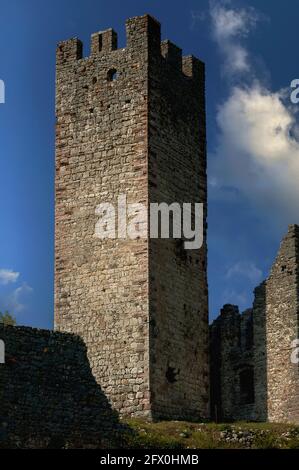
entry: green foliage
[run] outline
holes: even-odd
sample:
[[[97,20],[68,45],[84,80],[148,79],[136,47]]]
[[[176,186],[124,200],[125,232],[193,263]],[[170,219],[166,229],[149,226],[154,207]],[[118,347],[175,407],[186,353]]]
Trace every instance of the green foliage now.
[[[0,324],[3,324],[7,326],[15,326],[16,324],[16,318],[10,314],[10,313],[6,311],[5,313],[1,313],[0,311]]]
[[[283,424],[257,423],[237,423],[231,424],[199,423],[192,423],[173,421],[157,422],[157,423],[145,421],[137,419],[131,419],[126,421],[129,430],[122,435],[122,447],[129,448],[138,448],[185,449],[189,448],[194,449],[203,449],[252,448],[267,449],[272,448],[284,449],[288,448],[299,449],[299,427]]]

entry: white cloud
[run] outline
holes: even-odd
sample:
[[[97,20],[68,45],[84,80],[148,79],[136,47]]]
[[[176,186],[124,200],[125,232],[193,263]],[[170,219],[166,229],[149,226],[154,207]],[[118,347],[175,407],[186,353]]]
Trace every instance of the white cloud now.
[[[221,130],[226,143],[230,145],[235,141],[234,148],[240,152],[252,155],[255,160],[265,166],[274,162],[282,162],[290,154],[297,153],[299,149],[299,144],[290,136],[290,131],[295,122],[294,117],[284,104],[279,93],[273,93],[268,90],[262,88],[257,84],[247,89],[237,87],[233,88],[227,101],[219,109],[217,116],[218,125]]]
[[[14,283],[18,280],[20,273],[18,272],[14,272],[13,270],[7,269],[0,269],[0,284],[2,285],[6,285],[10,283]]]
[[[5,301],[6,305],[5,309],[14,314],[14,313],[18,313],[24,310],[26,305],[26,301],[33,291],[33,288],[28,285],[29,284],[23,283],[20,287],[16,288],[12,293],[7,296]]]
[[[249,279],[252,283],[256,284],[260,282],[262,278],[263,273],[262,272],[254,263],[250,262],[242,261],[244,262],[240,262],[236,263],[228,269],[226,274],[226,278],[229,279],[236,277],[238,278],[241,276]]]
[[[231,82],[227,99],[217,109],[217,122],[219,130],[218,143],[214,152],[209,159],[210,165],[211,197],[222,198],[223,188],[227,186],[234,187],[249,200],[259,216],[281,225],[299,222],[299,148],[297,114],[297,108],[290,105],[290,99],[285,90],[272,91],[269,86],[262,86],[257,74],[249,60],[250,55],[246,47],[239,42],[248,35],[260,17],[257,12],[251,9],[234,9],[231,2],[212,2],[210,9],[211,22],[213,37],[223,55],[225,73],[230,78],[233,71],[234,78],[242,78],[244,71],[251,71],[245,81],[248,85],[235,85]]]
[[[223,57],[224,73],[229,76],[233,76],[237,73],[243,73],[250,71],[250,63],[249,54],[245,47],[242,45],[242,41],[256,25],[260,18],[256,11],[252,8],[248,8],[236,9],[231,7],[231,1],[210,1],[210,14],[212,33],[212,37],[216,42]]]
[[[10,290],[10,287],[6,287],[10,284],[16,283],[19,279],[20,273],[14,271],[10,269],[0,269],[0,283],[3,287],[0,294],[0,311],[8,311],[13,314],[16,314],[22,311],[26,308],[26,304],[29,298],[33,291],[32,287],[31,287],[25,282],[21,285],[17,286],[14,290]]]
[[[232,185],[244,194],[265,217],[278,218],[286,223],[296,222],[299,218],[299,142],[295,139],[297,122],[295,113],[287,107],[280,92],[271,92],[256,83],[249,88],[233,87],[228,98],[218,110],[217,121],[220,131],[218,143],[215,154],[211,159],[212,191],[221,191],[221,186]]]
[[[210,1],[210,16],[211,16],[213,32],[215,37],[219,42],[224,39],[225,40],[237,37],[246,37],[254,26],[255,26],[259,18],[258,13],[252,8],[235,9],[230,6],[232,2],[226,1]]]

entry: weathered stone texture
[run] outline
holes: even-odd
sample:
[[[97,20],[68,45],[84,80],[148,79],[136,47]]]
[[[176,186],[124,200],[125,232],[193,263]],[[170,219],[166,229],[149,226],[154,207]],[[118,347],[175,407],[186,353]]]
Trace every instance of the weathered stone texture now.
[[[112,410],[104,394],[92,375],[86,353],[86,348],[81,338],[65,333],[54,332],[23,327],[0,326],[0,337],[5,343],[5,364],[1,364],[0,371],[0,448],[90,447],[102,448],[117,445],[115,432],[118,426],[117,416]]]
[[[299,260],[299,226],[291,226],[287,235],[282,242],[278,256],[272,268],[269,278],[266,283],[266,300],[265,304],[266,318],[266,354],[268,421],[289,422],[299,422],[299,370],[297,365],[291,363],[292,341],[298,338],[299,302],[299,280],[298,276]]]
[[[242,419],[262,421],[299,423],[299,371],[298,364],[293,364],[291,358],[293,341],[298,338],[299,314],[299,280],[298,276],[299,258],[299,226],[290,226],[288,233],[282,241],[278,255],[267,280],[256,289],[253,309],[240,316],[237,309],[230,306],[224,308],[221,315],[211,326],[211,366],[212,412],[215,417],[214,406],[219,408],[218,414],[225,419],[235,420]],[[253,383],[253,393],[248,398],[254,398],[254,405],[243,407],[242,402],[242,389],[239,379],[248,381],[248,391]],[[251,377],[241,376],[243,367],[249,372],[252,368]],[[248,348],[244,347],[243,338],[249,340]]]
[[[206,202],[206,165],[204,79],[204,64],[192,57],[182,58],[180,49],[165,40],[161,46],[160,24],[149,15],[127,20],[127,45],[125,49],[117,49],[117,37],[113,30],[92,34],[91,57],[82,58],[82,44],[76,38],[62,43],[57,48],[56,110],[57,114],[56,153],[56,254],[55,325],[58,330],[78,333],[85,341],[94,375],[117,410],[124,414],[188,418],[208,415],[208,322],[206,260],[206,239],[202,250],[184,251],[180,241],[139,239],[102,240],[94,236],[97,219],[95,208],[102,202],[117,203],[117,195],[126,194],[128,203],[143,203],[148,207],[150,202]]]
[[[266,282],[263,282],[260,286],[255,289],[255,294],[253,307],[254,317],[254,326],[253,330],[254,340],[254,369],[255,391],[255,419],[258,421],[265,422],[268,418],[267,380],[267,365],[266,361],[267,355],[266,324],[266,313],[265,309],[266,301]]]
[[[252,381],[253,361],[252,338],[253,335],[252,310],[248,310],[241,315],[237,306],[229,305],[225,305],[221,311],[221,315],[213,322],[210,329],[211,369],[211,414],[213,418],[218,421],[228,421],[248,419],[254,419],[254,412],[253,399],[250,381]]]
[[[183,239],[151,239],[149,245],[150,348],[150,377],[153,411],[157,417],[192,418],[208,417],[209,413],[208,327],[208,299],[206,269],[206,232],[204,238],[204,245],[201,249],[185,250]],[[206,154],[204,78],[204,64],[193,57],[185,57],[182,64],[182,51],[167,40],[162,45],[162,56],[158,55],[151,63],[149,78],[149,197],[151,203],[181,203],[204,203],[206,213]]]

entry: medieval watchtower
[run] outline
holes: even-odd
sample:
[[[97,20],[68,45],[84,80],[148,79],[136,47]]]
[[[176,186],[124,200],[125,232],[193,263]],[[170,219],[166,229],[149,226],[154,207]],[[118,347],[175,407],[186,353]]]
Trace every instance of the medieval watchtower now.
[[[198,418],[208,416],[209,379],[208,374],[208,298],[206,268],[206,153],[204,64],[193,56],[182,57],[182,50],[167,40],[161,43],[159,23],[149,15],[129,19],[126,24],[127,48],[117,49],[117,34],[111,29],[92,35],[90,57],[82,57],[82,43],[76,38],[58,44],[57,53],[56,104],[57,121],[56,142],[56,248],[55,325],[58,330],[80,334],[85,341],[93,374],[117,410],[124,414],[171,418]],[[201,249],[185,250],[181,239],[129,239],[100,239],[94,236],[97,219],[96,208],[102,202],[116,204],[118,195],[125,195],[128,203],[142,203],[149,207],[150,202],[204,203],[204,244]]]

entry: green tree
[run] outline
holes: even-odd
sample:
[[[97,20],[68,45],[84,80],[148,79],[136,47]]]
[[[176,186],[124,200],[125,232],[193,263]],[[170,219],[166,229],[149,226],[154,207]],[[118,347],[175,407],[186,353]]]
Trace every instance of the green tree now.
[[[6,311],[5,313],[1,313],[0,311],[0,324],[8,325],[13,326],[17,325],[16,324],[16,318],[10,314],[10,313]]]

